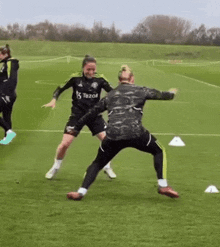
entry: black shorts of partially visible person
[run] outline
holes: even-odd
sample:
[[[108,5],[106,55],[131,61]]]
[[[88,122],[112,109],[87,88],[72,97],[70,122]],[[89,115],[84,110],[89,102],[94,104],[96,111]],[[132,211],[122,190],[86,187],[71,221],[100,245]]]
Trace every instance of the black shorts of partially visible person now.
[[[90,130],[93,136],[106,130],[107,125],[102,116],[103,115],[99,115],[93,119],[90,119],[86,124],[86,125]],[[73,131],[73,127],[75,126],[77,122],[83,115],[84,114],[72,114],[69,118],[68,122],[67,123],[64,130],[64,134],[67,134],[74,135]]]

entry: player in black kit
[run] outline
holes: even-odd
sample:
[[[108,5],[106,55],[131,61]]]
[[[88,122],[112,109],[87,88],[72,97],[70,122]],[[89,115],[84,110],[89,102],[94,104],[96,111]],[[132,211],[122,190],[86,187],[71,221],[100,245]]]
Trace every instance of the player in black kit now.
[[[101,169],[117,154],[123,149],[128,147],[132,147],[144,152],[152,154],[154,158],[154,167],[157,175],[158,183],[158,193],[175,198],[179,197],[178,193],[169,186],[168,185],[166,177],[166,157],[164,148],[160,145],[154,136],[142,126],[142,112],[144,105],[147,100],[172,100],[177,90],[175,89],[171,89],[166,92],[161,92],[155,89],[151,89],[146,87],[139,87],[134,84],[134,76],[129,67],[124,65],[119,73],[119,86],[110,92],[82,117],[74,127],[75,136],[77,136],[81,129],[88,120],[89,119],[106,110],[108,111],[108,123],[106,131],[106,137],[102,142],[95,159],[87,169],[86,175],[81,186],[77,192],[70,192],[67,194],[67,198],[75,200],[81,200],[86,194],[88,189],[95,179]]]
[[[54,163],[51,169],[46,173],[45,177],[52,180],[60,168],[65,155],[67,150],[74,139],[73,131],[73,127],[82,116],[92,107],[100,100],[100,95],[103,88],[107,92],[112,91],[112,88],[105,78],[101,75],[96,74],[96,59],[90,56],[86,55],[83,61],[82,66],[83,72],[74,74],[72,76],[66,83],[63,87],[58,87],[55,91],[53,95],[53,99],[47,104],[43,106],[50,107],[54,108],[57,100],[60,94],[65,90],[71,87],[73,91],[72,98],[72,102],[71,115],[65,127],[64,132],[63,138],[59,146],[58,146]],[[93,119],[85,123],[88,127],[92,133],[92,135],[96,135],[102,142],[106,134],[105,133],[106,124],[104,120],[100,114]],[[103,169],[106,174],[111,178],[116,178],[116,175],[112,169],[109,162]]]
[[[0,62],[2,65],[0,71],[0,113],[2,113],[2,117],[0,117],[0,125],[4,130],[5,134],[4,138],[0,141],[0,144],[5,145],[9,144],[16,135],[16,134],[12,129],[12,122],[11,118],[13,106],[17,96],[16,93],[16,89],[18,78],[19,61],[18,60],[11,57],[11,53],[9,45],[5,45],[7,46],[0,47]]]

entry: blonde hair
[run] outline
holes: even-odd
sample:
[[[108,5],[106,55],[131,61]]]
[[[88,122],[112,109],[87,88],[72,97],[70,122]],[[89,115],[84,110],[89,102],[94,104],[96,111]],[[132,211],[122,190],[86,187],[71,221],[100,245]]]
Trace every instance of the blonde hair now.
[[[118,77],[120,81],[124,80],[129,81],[130,81],[130,80],[133,75],[133,73],[131,69],[128,65],[123,65],[122,64],[121,69],[118,74]]]

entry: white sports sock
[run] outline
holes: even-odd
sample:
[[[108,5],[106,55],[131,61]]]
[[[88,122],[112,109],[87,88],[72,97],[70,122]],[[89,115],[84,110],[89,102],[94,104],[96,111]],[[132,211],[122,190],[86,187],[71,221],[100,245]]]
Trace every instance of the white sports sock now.
[[[53,167],[57,169],[60,169],[60,167],[62,163],[63,160],[61,159],[55,159]]]
[[[13,132],[10,128],[6,133],[7,134],[12,133]]]
[[[87,189],[82,187],[80,187],[77,192],[83,195],[83,196],[87,193]]]
[[[110,168],[110,162],[106,164],[103,169],[105,170],[106,169]]]
[[[167,180],[165,179],[158,179],[158,185],[161,187],[167,187],[168,185]]]

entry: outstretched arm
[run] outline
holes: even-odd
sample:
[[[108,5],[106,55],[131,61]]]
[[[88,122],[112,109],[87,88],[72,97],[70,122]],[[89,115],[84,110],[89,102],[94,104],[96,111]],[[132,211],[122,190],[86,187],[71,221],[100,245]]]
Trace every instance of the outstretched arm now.
[[[43,107],[52,107],[50,108],[54,109],[56,105],[56,101],[58,100],[60,94],[65,90],[72,86],[72,81],[71,79],[62,87],[58,86],[54,92],[53,93],[53,99],[48,103],[42,106]]]
[[[177,92],[177,89],[173,88],[172,88],[167,91],[160,91],[155,89],[145,88],[144,89],[146,95],[146,99],[157,100],[172,100]]]
[[[42,106],[43,107],[47,108],[45,107],[52,107],[50,108],[54,109],[56,105],[56,100],[54,97],[50,102]]]

